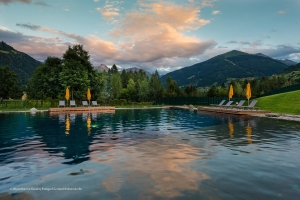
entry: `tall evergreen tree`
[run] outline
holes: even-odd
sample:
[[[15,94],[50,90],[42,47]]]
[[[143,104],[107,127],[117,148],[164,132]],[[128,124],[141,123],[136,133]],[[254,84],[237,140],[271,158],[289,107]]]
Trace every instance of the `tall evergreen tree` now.
[[[162,98],[162,97],[164,90],[158,71],[156,70],[154,74],[152,74],[150,80],[149,79],[150,96],[152,101],[158,100],[158,99]]]

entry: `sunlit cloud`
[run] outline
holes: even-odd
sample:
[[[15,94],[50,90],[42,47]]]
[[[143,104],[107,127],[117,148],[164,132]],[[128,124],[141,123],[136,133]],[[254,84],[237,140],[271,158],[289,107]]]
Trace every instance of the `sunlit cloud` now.
[[[100,8],[96,8],[96,10],[100,12],[102,14],[103,18],[107,20],[111,20],[115,18],[116,16],[120,16],[121,14],[117,12],[113,11],[109,11],[108,9]]]
[[[281,15],[285,15],[287,13],[285,11],[279,10],[281,11],[276,12]]]
[[[211,13],[214,15],[220,14],[220,11],[218,10],[216,10]]]
[[[94,2],[98,2],[100,0],[93,0]]]

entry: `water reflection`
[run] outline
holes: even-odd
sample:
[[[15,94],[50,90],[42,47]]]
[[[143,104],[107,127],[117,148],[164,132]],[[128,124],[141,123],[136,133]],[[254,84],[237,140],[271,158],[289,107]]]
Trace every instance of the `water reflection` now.
[[[92,177],[84,174],[80,174],[80,184],[84,185],[93,180],[93,189],[86,189],[86,196],[90,193],[99,193],[98,199],[110,199],[109,193],[121,197],[135,199],[139,198],[152,199],[178,198],[187,195],[198,194],[194,199],[199,199],[199,194],[210,193],[213,197],[220,197],[213,194],[215,190],[206,185],[211,185],[234,194],[237,191],[248,194],[245,188],[252,188],[250,196],[255,199],[252,193],[260,194],[266,189],[265,194],[270,195],[270,191],[265,188],[270,187],[275,191],[280,190],[284,194],[292,190],[289,194],[297,193],[289,185],[295,188],[299,185],[300,175],[295,175],[300,164],[297,153],[300,149],[300,127],[299,123],[256,118],[243,118],[226,115],[216,115],[178,110],[156,110],[127,110],[117,111],[113,114],[87,113],[67,114],[50,116],[46,114],[38,113],[34,116],[30,114],[12,114],[0,115],[0,141],[2,145],[0,149],[0,163],[4,170],[0,171],[0,191],[9,188],[50,173],[54,173],[65,167],[70,168],[82,166],[72,172],[91,170],[95,171]],[[57,184],[69,179],[62,174],[62,176],[53,176],[53,184]],[[275,173],[268,169],[275,169]],[[238,185],[248,186],[243,188]],[[79,183],[75,181],[69,184]],[[245,199],[250,197],[241,196]]]
[[[129,187],[134,188],[138,194],[139,197],[146,197],[151,199],[164,198],[173,198],[181,196],[184,196],[184,193],[195,193],[198,189],[202,181],[210,178],[210,176],[194,168],[197,160],[201,160],[201,156],[198,154],[206,153],[188,144],[180,144],[181,142],[178,138],[171,136],[167,136],[164,138],[160,138],[156,140],[146,140],[133,146],[134,147],[128,146],[122,148],[122,151],[131,153],[124,158],[117,152],[114,153],[107,162],[113,168],[113,173],[108,174],[102,184],[107,192],[111,192],[119,194],[120,197],[125,198],[122,193],[122,189]],[[95,161],[98,162],[97,158]]]
[[[233,124],[231,120],[230,119],[228,125],[230,138],[233,138],[234,137],[233,132],[234,134],[234,128]]]
[[[252,129],[250,125],[250,122],[248,122],[248,124],[245,129],[246,129],[246,132],[249,145],[250,144],[252,144],[251,133],[252,135]]]
[[[70,129],[70,118],[71,117],[67,116],[66,120],[65,124],[66,122],[66,130],[65,134],[67,134],[68,136]]]
[[[87,118],[87,128],[88,134],[90,137],[91,127],[91,119],[90,114]]]

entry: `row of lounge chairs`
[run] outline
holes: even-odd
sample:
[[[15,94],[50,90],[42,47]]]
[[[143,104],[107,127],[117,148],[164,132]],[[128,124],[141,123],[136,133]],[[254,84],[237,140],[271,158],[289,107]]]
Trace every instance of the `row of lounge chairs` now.
[[[69,106],[72,107],[77,107],[75,100],[70,100],[70,102]],[[65,101],[59,101],[59,103],[58,107],[64,107],[66,106]],[[87,101],[82,101],[82,106],[84,107],[88,107],[89,105]],[[92,106],[99,106],[101,105],[96,102],[98,101],[92,101]]]
[[[259,107],[255,107],[255,106],[258,101],[259,100],[252,100],[252,102],[247,106],[243,106],[243,105],[245,102],[245,100],[241,100],[236,106],[230,104],[234,103],[232,102],[234,101],[229,101],[225,104],[223,104],[227,101],[226,100],[222,100],[219,104],[209,104],[214,107],[225,108],[231,108],[240,109],[244,109],[259,110]]]

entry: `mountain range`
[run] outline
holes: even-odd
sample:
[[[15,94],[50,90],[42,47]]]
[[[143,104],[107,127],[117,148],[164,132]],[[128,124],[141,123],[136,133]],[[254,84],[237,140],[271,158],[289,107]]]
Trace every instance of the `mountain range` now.
[[[296,65],[297,63],[291,60],[287,59],[278,59],[276,60],[288,66]],[[272,58],[261,53],[256,53],[258,54],[253,54],[255,55],[265,57]]]
[[[190,85],[201,86],[209,86],[213,84],[221,85],[224,82],[228,81],[229,78],[239,78],[254,77],[269,76],[283,72],[287,65],[277,60],[271,58],[262,54],[255,55],[242,52],[240,51],[234,50],[229,52],[216,56],[206,61],[187,67],[168,73],[161,77],[162,82],[165,84],[167,76],[171,76],[172,79],[176,81],[178,86],[184,86]]]
[[[26,54],[22,52],[16,50],[12,47],[3,42],[4,41],[0,42],[0,66],[9,66],[11,70],[15,72],[18,75],[19,85],[23,87],[25,86],[29,79],[32,75],[35,69],[43,63],[39,61],[38,61]]]
[[[162,76],[161,79],[164,84],[167,76],[171,76],[173,80],[176,80],[178,86],[194,85],[199,87],[202,86],[209,86],[213,84],[221,85],[222,83],[227,81],[231,78],[242,78],[253,77],[270,76],[274,74],[282,73],[285,69],[289,71],[294,70],[300,70],[299,65],[293,61],[287,60],[276,60],[261,53],[255,54],[250,54],[234,50],[214,57],[206,61],[171,72]],[[25,53],[16,50],[2,41],[0,44],[0,66],[9,66],[11,70],[18,74],[19,85],[23,87],[25,86],[36,68],[42,64],[42,62],[36,60]],[[98,71],[108,71],[109,68],[106,65],[102,64],[94,69]],[[142,69],[134,67],[126,69],[126,71],[137,71]],[[149,77],[151,74],[144,70]]]

